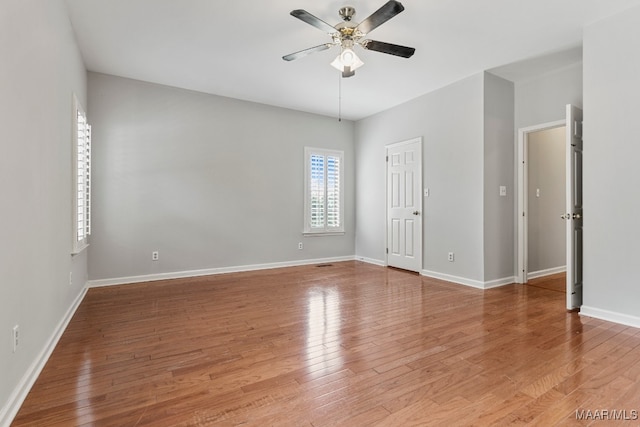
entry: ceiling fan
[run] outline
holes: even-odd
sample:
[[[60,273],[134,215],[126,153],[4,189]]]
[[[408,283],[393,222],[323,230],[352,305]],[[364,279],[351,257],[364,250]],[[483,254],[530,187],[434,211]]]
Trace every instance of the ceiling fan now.
[[[357,68],[361,67],[363,63],[353,50],[354,45],[358,45],[365,49],[406,58],[410,57],[416,52],[414,48],[363,38],[370,32],[403,11],[405,7],[398,1],[390,0],[359,24],[352,21],[356,13],[355,8],[350,6],[343,7],[338,11],[344,22],[333,26],[302,9],[294,10],[289,14],[329,34],[333,41],[283,56],[284,61],[291,61],[315,52],[326,50],[334,46],[341,46],[341,54],[330,64],[342,72],[342,77],[350,77],[354,75]]]

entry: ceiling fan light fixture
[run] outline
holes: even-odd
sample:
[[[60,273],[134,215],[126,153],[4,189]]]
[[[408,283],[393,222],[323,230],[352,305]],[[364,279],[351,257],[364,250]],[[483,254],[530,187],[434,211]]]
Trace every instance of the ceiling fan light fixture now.
[[[342,72],[346,72],[347,66],[350,71],[354,71],[359,68],[364,64],[352,49],[348,48],[344,48],[340,54],[335,59],[331,64],[333,67]]]

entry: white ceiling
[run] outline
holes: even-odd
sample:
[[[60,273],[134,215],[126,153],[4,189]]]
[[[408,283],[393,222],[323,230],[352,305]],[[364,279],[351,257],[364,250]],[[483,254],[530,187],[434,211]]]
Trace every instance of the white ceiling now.
[[[327,34],[289,15],[292,9],[304,9],[333,25],[339,23],[338,9],[348,3],[357,9],[355,21],[359,22],[379,8],[386,0],[279,0],[267,2],[243,0],[67,0],[71,20],[88,70],[335,117],[338,113],[339,84],[342,88],[342,118],[356,120],[374,114],[484,70],[491,70],[511,80],[525,79],[532,73],[581,60],[582,27],[628,8],[640,4],[640,0],[402,0],[405,11],[371,32],[368,38],[417,48],[415,55],[408,60],[359,48],[358,53],[365,64],[352,78],[343,79],[329,64],[338,53],[337,47],[290,62],[281,60],[283,55],[331,41]]]

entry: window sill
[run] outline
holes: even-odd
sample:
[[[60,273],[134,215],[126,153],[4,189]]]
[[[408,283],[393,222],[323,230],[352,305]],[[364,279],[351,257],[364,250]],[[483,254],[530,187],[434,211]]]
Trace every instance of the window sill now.
[[[314,237],[333,236],[340,236],[345,235],[345,231],[340,231],[338,232],[303,232],[303,236],[306,237]]]
[[[72,257],[78,255],[88,248],[89,246],[89,244],[88,243],[84,243],[78,247],[73,249],[71,253],[71,255]]]

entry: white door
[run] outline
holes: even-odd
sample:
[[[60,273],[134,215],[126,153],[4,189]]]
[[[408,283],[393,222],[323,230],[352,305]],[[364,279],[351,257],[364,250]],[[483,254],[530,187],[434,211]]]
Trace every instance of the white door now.
[[[566,280],[567,310],[579,309],[582,304],[582,263],[583,229],[582,180],[582,154],[583,150],[582,133],[582,123],[583,117],[582,110],[572,105],[567,105],[566,109],[567,153],[566,159],[567,163],[567,197],[565,218],[566,222],[567,244],[567,271]]]
[[[411,140],[387,146],[387,265],[416,272],[422,271],[422,138],[417,138]]]

